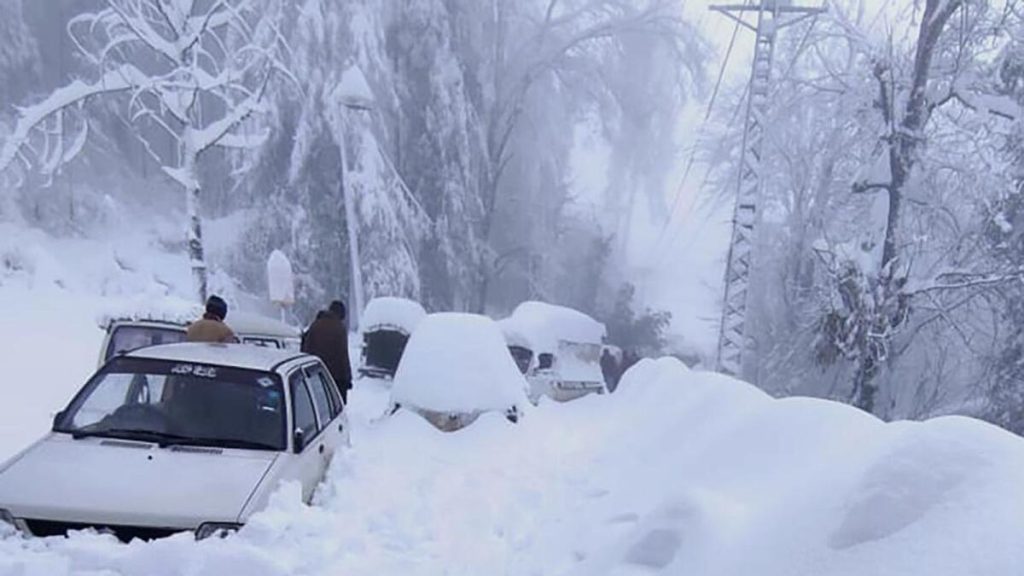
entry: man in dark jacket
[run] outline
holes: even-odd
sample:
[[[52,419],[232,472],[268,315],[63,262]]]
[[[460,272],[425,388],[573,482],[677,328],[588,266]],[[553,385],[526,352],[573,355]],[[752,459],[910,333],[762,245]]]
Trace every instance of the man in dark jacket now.
[[[327,367],[338,387],[343,400],[347,403],[347,394],[352,385],[352,376],[348,348],[348,338],[346,322],[346,309],[343,303],[339,301],[333,301],[327,310],[319,313],[317,318],[303,335],[301,347],[302,352],[319,357]]]
[[[206,302],[205,312],[202,318],[189,325],[186,335],[186,341],[193,342],[232,343],[238,342],[236,335],[224,322],[227,315],[227,303],[217,295],[211,295]]]

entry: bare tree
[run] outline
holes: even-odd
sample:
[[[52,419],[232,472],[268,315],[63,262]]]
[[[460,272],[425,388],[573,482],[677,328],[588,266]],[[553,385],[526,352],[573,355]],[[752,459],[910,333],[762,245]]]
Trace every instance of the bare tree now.
[[[21,110],[16,126],[0,150],[0,172],[7,172],[16,161],[27,167],[70,161],[83,144],[88,127],[82,108],[91,98],[120,98],[142,144],[166,175],[178,184],[185,193],[188,222],[187,243],[197,299],[205,300],[207,293],[207,270],[200,213],[201,186],[198,173],[199,159],[214,147],[247,148],[259,145],[263,135],[251,133],[246,121],[261,109],[268,82],[277,74],[288,74],[281,60],[288,49],[275,28],[281,7],[273,0],[106,0],[104,9],[82,14],[69,21],[68,32],[78,50],[94,67],[97,75],[90,81],[77,80],[55,91],[42,101]],[[53,140],[62,136],[51,128],[56,123],[67,123],[75,117],[80,128],[69,146]]]

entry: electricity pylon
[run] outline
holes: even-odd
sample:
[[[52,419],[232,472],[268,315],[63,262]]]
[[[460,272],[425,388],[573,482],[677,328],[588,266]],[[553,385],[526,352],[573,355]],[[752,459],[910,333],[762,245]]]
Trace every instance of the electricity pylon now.
[[[791,0],[755,0],[744,5],[711,5],[711,10],[719,12],[755,33],[755,48],[748,93],[732,233],[724,284],[724,296],[716,362],[718,371],[738,377],[744,376],[744,353],[750,348],[745,330],[754,237],[764,182],[762,171],[764,124],[770,96],[772,63],[777,35],[780,30],[824,11],[824,8],[795,6]],[[747,18],[753,14],[753,23]]]

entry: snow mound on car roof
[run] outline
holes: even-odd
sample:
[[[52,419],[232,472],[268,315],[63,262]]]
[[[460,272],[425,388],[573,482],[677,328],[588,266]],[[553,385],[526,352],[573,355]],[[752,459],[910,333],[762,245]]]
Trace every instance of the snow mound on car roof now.
[[[392,401],[399,404],[439,412],[463,412],[503,410],[524,404],[526,382],[518,370],[494,321],[484,316],[454,313],[440,313],[426,316],[411,336],[396,374],[392,390]]]
[[[396,297],[380,297],[372,300],[368,303],[360,321],[362,331],[366,332],[385,327],[398,328],[410,334],[414,331],[419,323],[426,315],[424,308],[418,303],[408,299]]]
[[[97,317],[97,324],[104,329],[113,321],[156,321],[184,325],[188,324],[201,316],[203,312],[203,307],[192,301],[176,297],[167,297],[154,300],[134,299],[108,303]]]
[[[556,353],[559,340],[584,343],[601,343],[605,337],[606,331],[604,324],[575,309],[536,301],[526,301],[516,307],[511,316],[501,321],[501,328],[510,344],[522,345],[526,342],[535,353]]]

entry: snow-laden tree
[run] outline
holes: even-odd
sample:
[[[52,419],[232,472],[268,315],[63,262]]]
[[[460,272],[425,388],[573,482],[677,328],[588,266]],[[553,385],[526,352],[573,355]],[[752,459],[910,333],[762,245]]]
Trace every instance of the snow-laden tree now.
[[[981,4],[925,2],[901,10],[913,33],[908,39],[867,33],[870,21],[847,16],[857,11],[838,4],[811,29],[795,30],[781,46],[776,64],[780,72],[767,135],[766,194],[756,260],[757,293],[750,324],[758,343],[760,383],[778,393],[799,392],[845,399],[885,417],[916,416],[956,406],[994,340],[991,328],[993,309],[987,302],[993,287],[1014,278],[1014,271],[994,265],[979,246],[979,209],[1006,184],[996,158],[1015,107],[994,92],[990,52],[1003,33],[1001,14]]]
[[[297,314],[305,320],[331,300],[348,298],[350,306],[355,307],[353,270],[359,270],[366,301],[377,296],[400,296],[419,299],[424,281],[420,259],[423,241],[430,232],[430,221],[414,190],[408,188],[398,165],[392,134],[399,128],[394,119],[400,111],[396,92],[404,83],[392,73],[384,45],[390,11],[373,1],[337,2],[306,0],[287,14],[280,31],[289,41],[296,86],[278,84],[270,92],[274,113],[265,116],[263,126],[271,137],[253,160],[254,169],[245,176],[230,202],[234,209],[249,209],[256,214],[230,261],[231,272],[258,286],[262,281],[255,260],[277,247],[285,248],[297,265]]]
[[[486,147],[482,178],[483,221],[480,234],[489,244],[488,254],[481,261],[479,294],[475,306],[480,310],[487,308],[491,284],[498,281],[510,262],[517,264],[531,296],[543,296],[546,271],[553,268],[544,261],[557,244],[564,210],[568,203],[568,156],[573,144],[573,127],[596,116],[602,117],[602,134],[614,151],[607,197],[613,217],[609,227],[628,239],[629,218],[638,193],[660,207],[665,177],[675,153],[675,120],[693,84],[699,83],[706,53],[699,34],[681,19],[677,3],[663,0],[620,1],[612,0],[554,0],[521,2],[493,0],[485,27],[486,41],[478,52],[484,63],[479,76]]]
[[[263,108],[267,86],[275,76],[288,74],[282,58],[287,49],[277,27],[282,7],[275,0],[107,0],[101,10],[84,13],[72,19],[67,28],[71,39],[93,70],[92,78],[76,80],[52,92],[47,98],[21,110],[16,125],[0,147],[0,171],[7,171],[14,162],[52,171],[56,165],[70,161],[84,146],[90,129],[81,108],[93,98],[119,98],[141,144],[157,164],[184,191],[188,221],[187,242],[197,298],[205,300],[207,289],[207,264],[202,241],[199,160],[214,147],[249,148],[259,144],[262,136],[251,131],[246,122]],[[76,130],[67,130],[67,123],[76,123]]]

